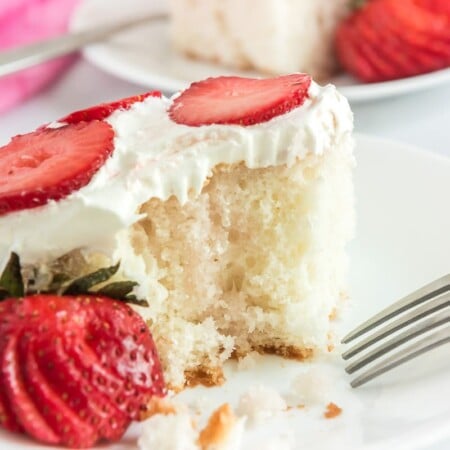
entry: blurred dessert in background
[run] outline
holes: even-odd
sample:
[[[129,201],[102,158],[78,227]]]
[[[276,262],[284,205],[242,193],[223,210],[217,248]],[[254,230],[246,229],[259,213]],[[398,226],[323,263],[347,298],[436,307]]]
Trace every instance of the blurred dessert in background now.
[[[337,65],[334,48],[334,38],[337,25],[346,14],[349,4],[349,0],[258,0],[210,0],[206,1],[186,0],[169,0],[171,17],[171,33],[173,44],[178,51],[190,57],[214,62],[230,68],[247,69],[255,69],[266,74],[279,74],[295,72],[307,72],[317,79],[325,79],[336,71]]]

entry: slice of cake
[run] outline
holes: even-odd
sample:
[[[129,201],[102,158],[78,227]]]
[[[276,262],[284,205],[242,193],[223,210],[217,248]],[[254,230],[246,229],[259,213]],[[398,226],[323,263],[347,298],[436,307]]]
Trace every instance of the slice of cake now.
[[[264,80],[224,77],[199,82],[170,100],[153,93],[99,106],[72,114],[33,133],[16,137],[0,151],[0,271],[13,252],[19,256],[27,292],[74,292],[73,278],[91,274],[82,283],[85,288],[113,296],[113,291],[105,283],[109,275],[146,321],[152,332],[168,384],[176,389],[199,381],[215,385],[223,380],[222,365],[231,356],[241,357],[252,351],[302,359],[326,350],[329,344],[330,320],[346,290],[347,257],[345,247],[353,233],[352,142],[352,115],[346,100],[330,85],[321,88],[303,73]],[[81,283],[74,283],[78,294]]]
[[[334,53],[334,35],[337,25],[346,13],[349,5],[349,0],[230,0],[226,1],[220,0],[170,0],[171,28],[171,36],[174,47],[180,52],[191,57],[211,61],[228,67],[242,69],[256,69],[264,73],[281,74],[299,71],[307,72],[319,79],[324,79],[336,70],[336,59]]]

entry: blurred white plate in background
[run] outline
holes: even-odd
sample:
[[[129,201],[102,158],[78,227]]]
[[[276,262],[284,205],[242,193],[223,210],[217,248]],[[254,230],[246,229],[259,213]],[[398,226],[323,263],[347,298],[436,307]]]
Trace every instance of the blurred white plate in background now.
[[[223,67],[186,58],[178,54],[172,49],[169,37],[169,26],[167,22],[155,22],[121,34],[101,44],[90,46],[83,51],[84,56],[95,65],[107,72],[131,82],[137,83],[149,88],[158,89],[168,93],[172,93],[186,87],[193,81],[212,76],[225,75],[262,76],[255,72],[230,70]],[[341,75],[330,79],[351,102],[374,100],[421,90],[450,81],[450,68],[431,73],[404,79],[380,83],[364,84],[347,75]],[[167,0],[83,0],[72,21],[72,29],[77,30],[92,27],[103,23],[123,20],[127,17],[134,17],[151,12],[167,12]]]

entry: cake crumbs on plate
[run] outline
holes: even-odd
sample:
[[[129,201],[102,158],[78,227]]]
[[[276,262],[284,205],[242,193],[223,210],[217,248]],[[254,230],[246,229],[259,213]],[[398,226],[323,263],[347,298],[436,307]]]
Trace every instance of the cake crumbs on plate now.
[[[141,417],[140,415],[141,420],[145,420],[157,414],[167,415],[172,414],[176,414],[178,410],[177,406],[169,400],[163,398],[153,397],[147,405],[146,410],[141,412]]]
[[[198,442],[202,450],[206,450],[212,448],[220,448],[228,439],[232,431],[236,424],[237,419],[228,403],[225,403],[214,411],[209,418],[206,426],[200,432]]]
[[[342,412],[342,408],[341,408],[334,403],[333,402],[329,402],[331,403],[328,403],[326,410],[324,413],[324,417],[327,419],[333,419],[339,416]]]
[[[260,420],[269,418],[280,412],[287,410],[287,405],[284,399],[275,389],[261,385],[251,386],[248,391],[241,396],[237,411],[239,415],[248,417],[251,422],[257,422]]]

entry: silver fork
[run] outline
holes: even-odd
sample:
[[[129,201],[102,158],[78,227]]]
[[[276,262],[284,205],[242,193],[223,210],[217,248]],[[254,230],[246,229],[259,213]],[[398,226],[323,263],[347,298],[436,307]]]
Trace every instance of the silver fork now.
[[[418,356],[442,345],[450,343],[450,279],[450,274],[447,274],[412,293],[380,312],[356,328],[342,339],[342,343],[347,344],[371,331],[373,332],[342,354],[344,360],[354,359],[345,369],[347,373],[352,374],[366,367],[378,359],[382,358],[377,364],[368,368],[351,382],[351,387],[358,387],[380,375]],[[354,357],[364,351],[369,349],[376,343],[395,333],[398,334],[371,350],[356,359]],[[403,347],[393,354],[389,353],[401,346],[413,340],[410,345]],[[384,327],[379,327],[386,322],[388,322]]]

